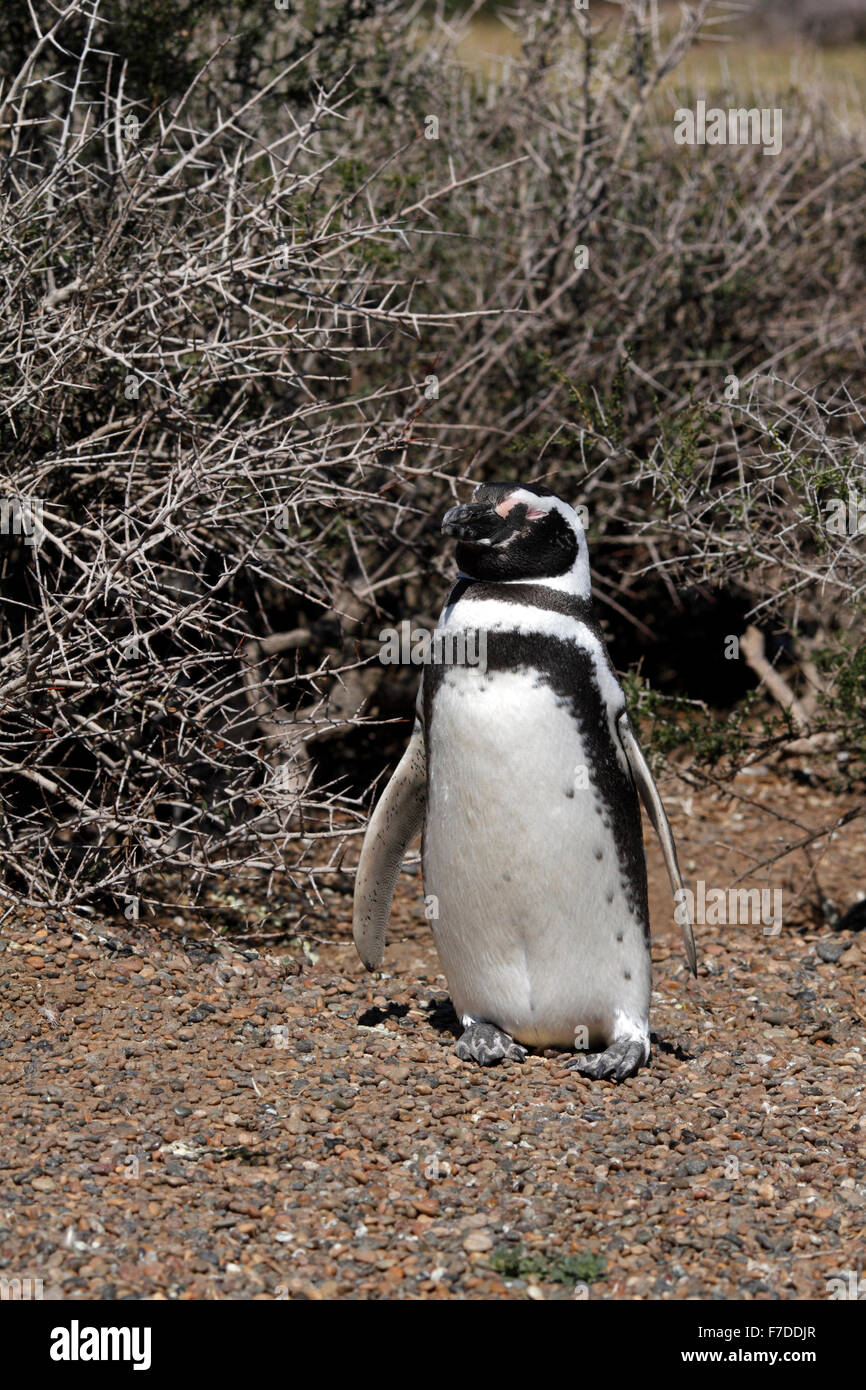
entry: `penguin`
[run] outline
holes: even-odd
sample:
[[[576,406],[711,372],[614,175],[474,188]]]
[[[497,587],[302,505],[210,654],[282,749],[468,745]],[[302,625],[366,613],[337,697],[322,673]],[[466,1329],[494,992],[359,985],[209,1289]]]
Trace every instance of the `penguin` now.
[[[413,732],[404,755],[376,807],[364,837],[356,879],[352,933],[362,962],[371,972],[380,968],[394,888],[408,842],[421,829],[424,890],[438,954],[463,1031],[456,1044],[457,1056],[481,1065],[524,1060],[528,1048],[573,1051],[565,1065],[592,1079],[625,1080],[649,1060],[650,928],[639,797],[659,838],[678,909],[688,966],[696,974],[696,951],[673,836],[656,784],[630,724],[623,693],[593,611],[587,542],[577,511],[543,486],[494,483],[477,486],[469,503],[450,508],[441,530],[456,541],[458,577],[444,606],[421,678]]]

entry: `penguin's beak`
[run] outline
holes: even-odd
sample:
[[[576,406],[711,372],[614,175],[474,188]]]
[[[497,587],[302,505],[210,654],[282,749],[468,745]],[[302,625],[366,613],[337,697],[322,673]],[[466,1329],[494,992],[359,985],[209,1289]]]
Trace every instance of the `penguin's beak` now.
[[[472,503],[453,507],[444,516],[441,528],[444,533],[464,544],[480,546],[490,546],[495,544],[507,534],[509,528],[502,517],[498,515],[492,506],[482,503]]]

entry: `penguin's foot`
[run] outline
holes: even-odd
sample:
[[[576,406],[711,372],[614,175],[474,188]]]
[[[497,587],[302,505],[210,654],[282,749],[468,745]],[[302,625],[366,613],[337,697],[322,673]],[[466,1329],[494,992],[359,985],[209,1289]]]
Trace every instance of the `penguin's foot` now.
[[[579,1071],[583,1075],[595,1080],[610,1079],[621,1081],[636,1074],[646,1059],[646,1046],[643,1041],[630,1038],[622,1038],[617,1040],[602,1053],[579,1053],[562,1064],[567,1068]]]
[[[463,1061],[474,1061],[482,1066],[492,1066],[503,1060],[523,1062],[526,1056],[526,1050],[514,1041],[509,1035],[490,1023],[473,1021],[467,1027],[455,1045],[455,1052]]]

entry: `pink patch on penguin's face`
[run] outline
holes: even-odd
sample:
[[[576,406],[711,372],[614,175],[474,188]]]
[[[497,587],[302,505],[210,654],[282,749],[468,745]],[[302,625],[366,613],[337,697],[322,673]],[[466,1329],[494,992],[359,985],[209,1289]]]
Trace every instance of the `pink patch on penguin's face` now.
[[[521,504],[521,500],[519,496],[512,494],[504,499],[495,509],[496,513],[505,519],[514,507]],[[530,506],[527,512],[526,520],[533,520],[543,518],[546,514],[544,511]]]

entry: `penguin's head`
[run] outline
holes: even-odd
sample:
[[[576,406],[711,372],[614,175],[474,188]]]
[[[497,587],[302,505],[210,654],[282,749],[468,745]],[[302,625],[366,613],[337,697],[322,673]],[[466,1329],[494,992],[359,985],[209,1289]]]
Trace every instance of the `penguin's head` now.
[[[469,504],[456,506],[447,512],[442,521],[442,531],[457,540],[456,557],[461,572],[474,579],[497,582],[551,578],[575,574],[574,591],[588,594],[589,572],[584,531],[577,513],[547,489],[535,484],[492,483],[478,485]]]

